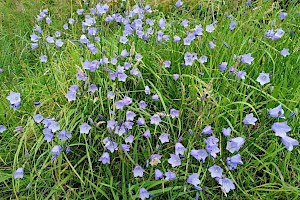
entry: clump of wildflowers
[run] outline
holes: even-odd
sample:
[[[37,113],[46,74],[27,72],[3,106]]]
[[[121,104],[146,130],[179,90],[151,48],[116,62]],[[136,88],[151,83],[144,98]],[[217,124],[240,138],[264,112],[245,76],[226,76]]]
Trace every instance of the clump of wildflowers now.
[[[69,42],[84,52],[81,59],[76,62],[77,71],[73,78],[77,85],[70,85],[68,89],[64,94],[70,105],[80,105],[79,102],[87,102],[86,106],[91,106],[88,101],[92,99],[95,112],[100,112],[96,121],[93,115],[86,117],[85,123],[80,123],[73,129],[63,128],[62,121],[52,118],[45,118],[40,114],[36,114],[32,117],[37,126],[44,126],[42,132],[48,145],[53,145],[50,151],[53,161],[63,153],[69,153],[71,149],[68,143],[74,138],[81,137],[90,137],[93,133],[98,134],[99,129],[104,130],[99,144],[99,148],[103,150],[99,155],[98,164],[110,167],[116,156],[122,157],[120,162],[124,162],[122,155],[130,156],[135,148],[146,148],[145,144],[150,146],[146,163],[140,163],[143,157],[131,162],[135,163],[131,175],[136,178],[151,177],[158,181],[172,181],[181,176],[181,168],[186,166],[188,157],[193,164],[200,161],[202,166],[208,167],[206,163],[214,163],[207,169],[211,176],[226,194],[235,189],[234,181],[226,177],[227,171],[237,169],[239,165],[243,165],[241,148],[246,142],[246,138],[238,135],[234,124],[227,128],[205,126],[202,130],[190,131],[191,135],[195,134],[195,141],[186,142],[187,136],[183,134],[176,140],[177,123],[182,120],[182,116],[186,117],[186,110],[172,102],[174,99],[166,99],[153,82],[149,74],[154,74],[144,60],[153,59],[150,55],[138,53],[139,47],[135,47],[134,42],[156,44],[158,49],[162,46],[177,45],[180,51],[180,58],[177,60],[166,54],[160,58],[159,70],[165,70],[161,77],[154,78],[170,77],[171,84],[180,84],[183,89],[187,78],[204,81],[207,76],[211,76],[208,66],[215,62],[223,76],[240,80],[235,80],[241,83],[246,83],[251,75],[248,70],[257,58],[257,53],[249,53],[239,56],[234,55],[235,65],[229,61],[225,62],[208,54],[222,48],[227,51],[232,48],[233,44],[222,41],[223,47],[216,37],[211,35],[217,31],[218,21],[202,26],[186,19],[180,21],[180,27],[173,27],[174,23],[167,17],[161,16],[154,18],[153,13],[157,12],[149,6],[135,5],[131,10],[127,10],[123,13],[113,13],[108,4],[98,4],[89,10],[85,9],[76,9],[77,16],[69,19],[63,26],[64,30],[51,33],[41,27],[50,26],[53,22],[46,8],[36,17],[37,23],[30,37],[32,50],[36,51],[46,45],[58,51],[66,47]],[[286,134],[293,130],[286,122],[277,121],[270,127],[290,152],[299,142]],[[107,50],[101,36],[103,27],[97,26],[102,23],[110,25],[117,25],[121,31],[116,33],[117,50],[113,48]],[[186,182],[196,190],[201,191],[200,172],[193,172],[187,168]],[[282,104],[269,110],[269,120],[278,120],[285,119]],[[21,105],[21,94],[16,92],[12,92],[6,97],[14,111]],[[271,29],[266,32],[265,36],[275,41],[283,37],[285,32],[281,27],[275,30]],[[63,36],[77,23],[81,26],[79,35],[70,41]],[[56,55],[47,54],[40,52],[37,57],[45,66],[56,59]],[[251,113],[246,115],[242,122],[246,125],[257,125],[259,115]],[[208,50],[204,55],[193,51],[192,46],[199,43],[200,39],[204,41]],[[262,86],[270,82],[270,74],[261,72],[255,80]],[[222,158],[222,151],[223,135],[227,141],[226,148],[228,156],[222,166],[218,163]],[[152,196],[141,184],[136,194],[143,200]],[[229,30],[234,33],[239,22],[234,20],[230,14]],[[14,173],[14,178],[24,178],[24,168],[19,168]],[[179,12],[186,6],[182,1],[178,0],[173,7]],[[289,49],[285,48],[279,52],[284,57],[290,55]],[[100,94],[103,89],[98,82],[105,82],[105,95]],[[283,20],[289,15],[282,11],[279,18]],[[0,134],[7,130],[4,125],[0,125]],[[192,74],[186,74],[183,70],[187,70]],[[16,130],[24,130],[20,125]],[[139,88],[133,91],[132,85]],[[139,95],[130,95],[135,91]],[[210,35],[210,39],[204,39]],[[172,171],[165,167],[170,167]]]

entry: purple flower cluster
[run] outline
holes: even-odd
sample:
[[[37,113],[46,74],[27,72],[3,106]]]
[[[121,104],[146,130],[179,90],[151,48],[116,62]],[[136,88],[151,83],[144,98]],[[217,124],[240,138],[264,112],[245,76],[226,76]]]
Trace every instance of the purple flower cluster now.
[[[289,151],[291,151],[293,150],[293,146],[298,146],[299,144],[299,142],[291,137],[290,137],[286,134],[292,130],[292,129],[289,125],[288,127],[287,121],[283,121],[285,122],[277,122],[273,123],[272,127],[271,127],[274,132],[275,132],[275,136],[276,136],[280,137],[282,142],[286,147]],[[270,110],[269,113],[270,117],[277,118],[285,118],[283,114],[284,114],[284,109],[283,111],[282,106],[280,103],[280,105]]]
[[[69,88],[68,92],[65,94],[66,99],[67,98],[69,102],[77,100],[76,99],[76,93],[79,88],[79,86],[75,85],[71,85]]]
[[[11,91],[9,97],[8,95],[6,99],[9,100],[10,107],[14,109],[15,111],[21,104],[21,98],[20,93],[12,92]]]
[[[285,32],[282,28],[278,28],[280,29],[276,29],[275,31],[272,29],[268,30],[265,34],[266,38],[269,38],[273,40],[279,40],[282,36],[283,38],[283,36]]]
[[[201,130],[189,131],[191,135],[202,137],[201,141],[194,144],[187,143],[184,133],[179,138],[175,139],[173,127],[185,114],[183,109],[177,105],[168,106],[169,101],[165,101],[164,96],[151,80],[146,78],[148,65],[143,62],[149,58],[149,55],[137,53],[136,41],[145,43],[153,42],[157,45],[167,46],[171,43],[186,50],[180,52],[180,60],[175,60],[167,55],[160,58],[159,70],[164,70],[172,82],[176,84],[188,76],[176,70],[175,66],[180,65],[186,69],[201,66],[199,73],[203,79],[208,72],[202,71],[214,58],[207,54],[199,57],[197,53],[191,50],[193,45],[203,37],[216,31],[218,27],[218,20],[204,26],[185,19],[180,22],[180,31],[173,29],[173,22],[169,18],[161,17],[155,19],[147,18],[153,12],[150,5],[143,6],[136,5],[122,13],[111,13],[108,4],[98,4],[89,10],[79,9],[75,12],[79,15],[69,19],[63,26],[64,31],[50,33],[48,29],[42,30],[42,27],[50,26],[52,22],[47,9],[42,11],[36,18],[38,23],[34,27],[34,31],[30,36],[32,49],[36,49],[45,45],[51,45],[58,51],[69,43],[79,48],[81,52],[86,52],[77,62],[76,85],[70,85],[65,96],[69,102],[81,99],[88,102],[91,96],[96,97],[93,102],[101,101],[101,113],[98,117],[99,121],[93,121],[92,117],[82,123],[83,119],[76,123],[76,129],[62,128],[58,120],[51,118],[45,118],[40,114],[35,114],[32,119],[43,128],[44,141],[53,145],[50,151],[53,162],[65,149],[66,153],[70,152],[70,147],[66,145],[72,137],[71,131],[81,133],[75,136],[87,138],[97,133],[99,127],[105,131],[100,140],[103,151],[99,154],[99,163],[108,166],[113,165],[116,155],[130,155],[131,151],[143,142],[155,144],[151,150],[151,155],[144,164],[140,163],[142,159],[135,160],[131,175],[138,180],[145,176],[154,177],[155,180],[174,181],[180,172],[180,168],[185,167],[187,162],[201,162],[201,164],[214,163],[208,170],[212,178],[220,185],[223,192],[227,193],[235,189],[234,180],[225,177],[228,170],[233,170],[243,163],[240,150],[247,140],[243,137],[236,135],[235,125],[225,128],[207,125]],[[251,68],[256,62],[251,52],[241,55],[234,55],[234,64],[229,60],[221,60],[217,66],[222,75],[234,76],[238,79],[246,79],[246,71],[238,71],[239,67]],[[99,25],[100,20],[108,26],[115,25],[121,28],[121,35],[117,35],[118,49],[113,47],[107,52],[103,43],[108,43],[99,37],[103,31]],[[286,135],[293,129],[287,125],[287,121],[273,123],[272,129],[289,151],[292,151],[294,146],[299,145],[298,141]],[[199,171],[195,172],[188,172],[185,181],[198,191],[202,190]],[[258,113],[247,113],[242,122],[250,128],[258,124]],[[11,92],[7,98],[12,108],[16,110],[21,104],[20,93]],[[265,36],[273,40],[278,40],[283,37],[285,32],[282,28],[267,30]],[[71,42],[64,38],[76,23],[80,24],[82,32]],[[269,110],[269,116],[278,120],[286,119],[281,105]],[[227,141],[226,148],[226,153],[230,154],[222,166],[217,165],[222,154],[222,147],[223,140]],[[256,80],[261,86],[270,82],[270,74],[261,72]],[[40,55],[39,60],[45,65],[49,65],[48,61],[52,62],[55,56],[47,52],[47,55]],[[137,194],[143,200],[153,196],[141,185]],[[214,42],[208,41],[209,51],[214,51],[219,48],[217,38],[212,36]],[[230,20],[229,29],[232,33],[239,24],[232,16],[227,16]],[[99,82],[98,76],[105,83],[107,94],[98,96],[97,91],[102,91]],[[14,173],[14,178],[24,178],[24,168],[18,168]],[[182,10],[185,6],[182,0],[178,0],[175,5],[176,9]],[[289,55],[289,49],[285,48],[279,53],[285,57]],[[282,11],[279,19],[284,20],[288,15]],[[128,89],[132,84],[140,88],[135,91]],[[0,124],[0,133],[6,132],[6,127]],[[223,45],[229,49],[233,46],[223,41]],[[160,151],[172,151],[166,155]],[[133,91],[138,93],[134,99]],[[220,166],[228,167],[227,171]],[[75,105],[77,101],[69,105]],[[163,107],[164,111],[158,111]],[[164,106],[156,106],[160,104]]]

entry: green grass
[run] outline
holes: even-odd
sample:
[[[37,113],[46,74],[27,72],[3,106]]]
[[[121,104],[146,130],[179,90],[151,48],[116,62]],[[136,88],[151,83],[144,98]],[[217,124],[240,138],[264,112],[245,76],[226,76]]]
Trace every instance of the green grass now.
[[[94,94],[83,92],[75,102],[68,103],[64,96],[71,84],[76,84],[85,87],[82,83],[76,80],[77,69],[85,59],[99,59],[101,54],[92,55],[69,40],[61,51],[49,46],[35,51],[30,51],[30,35],[35,22],[35,16],[43,9],[48,7],[53,21],[52,26],[43,28],[44,32],[63,31],[62,26],[70,16],[76,18],[75,11],[85,5],[79,1],[20,1],[8,0],[0,3],[0,67],[5,70],[0,75],[0,123],[9,129],[0,135],[0,198],[8,199],[137,199],[140,187],[144,187],[158,199],[194,199],[197,191],[185,182],[190,173],[200,173],[201,187],[206,189],[198,194],[200,199],[299,199],[300,161],[299,146],[289,153],[270,127],[277,120],[268,118],[268,110],[282,103],[286,116],[300,108],[300,87],[299,83],[300,67],[299,41],[300,27],[299,4],[292,3],[286,8],[289,15],[282,23],[279,19],[280,5],[271,1],[257,1],[250,9],[242,3],[229,3],[229,1],[205,1],[199,11],[196,1],[192,1],[178,12],[168,0],[156,7],[157,11],[150,15],[157,21],[164,16],[168,21],[188,19],[192,23],[206,25],[218,20],[215,31],[211,34],[205,33],[189,46],[171,43],[175,27],[181,36],[184,31],[180,24],[168,25],[164,33],[170,35],[170,41],[164,45],[152,39],[148,43],[129,36],[130,43],[125,45],[118,44],[118,38],[122,33],[121,27],[110,25],[99,20],[96,25],[103,28],[99,35],[102,41],[96,47],[106,49],[108,59],[123,49],[129,50],[134,42],[135,52],[143,54],[143,61],[137,66],[142,75],[141,79],[129,75],[127,83],[112,82],[103,70],[98,70],[88,81],[97,84],[99,90]],[[97,114],[103,115],[103,120],[111,120],[110,109],[116,111],[116,119],[124,118],[126,109],[122,112],[117,112],[113,106],[113,101],[107,99],[107,93],[110,89],[116,91],[116,101],[127,95],[135,101],[129,108],[137,114],[145,118],[148,126],[144,127],[136,127],[130,132],[136,137],[129,153],[125,153],[121,150],[111,154],[111,165],[104,165],[97,161],[103,152],[103,139],[109,135],[105,122],[98,120]],[[56,139],[49,143],[43,140],[42,125],[36,125],[31,116],[39,112],[45,117],[54,117],[60,122],[62,129],[68,125],[73,137],[66,144]],[[194,148],[205,148],[204,137],[200,134],[205,125],[211,125],[220,141],[221,152],[216,159],[210,158],[204,163],[198,162],[187,153]],[[232,137],[242,136],[247,140],[240,152],[244,164],[231,172],[226,166],[226,158],[232,156],[226,149],[226,140],[221,132],[221,128],[230,126],[233,130]],[[236,189],[225,196],[207,169],[215,163],[222,166],[227,177],[235,181]],[[163,155],[162,162],[156,167],[164,171],[170,169],[178,174],[175,181],[154,180],[154,167],[145,168],[146,162],[154,152]],[[181,135],[187,151],[180,167],[172,170],[167,161],[169,154],[174,152],[174,144]],[[160,125],[155,127],[149,123],[150,116],[157,112],[168,112],[172,107],[181,110],[180,118],[174,119],[166,117]],[[219,62],[225,62],[247,72],[246,80],[237,80],[227,72],[221,73],[218,68]],[[187,67],[182,66],[184,52],[195,52],[200,56],[205,54],[208,58],[208,62]],[[276,27],[295,32],[293,36],[287,30],[284,37],[277,41],[266,39],[264,33],[272,27],[272,20],[276,20]],[[10,109],[6,98],[10,91],[20,91],[23,105],[16,111]],[[69,154],[62,153],[55,161],[51,161],[50,151],[55,144],[72,147]],[[88,135],[80,135],[78,126],[87,120],[91,118],[100,125],[94,127]],[[289,135],[300,141],[300,118],[297,116],[287,121],[293,130]],[[233,62],[233,54],[240,55],[250,53],[256,60],[249,66]],[[245,115],[252,112],[258,119],[257,127],[245,126],[242,121]],[[261,71],[271,74],[271,83],[262,86],[255,80]],[[81,36],[80,25],[76,24],[68,32],[68,39],[77,39]],[[132,171],[137,163],[147,170],[143,178],[134,178]],[[157,93],[161,99],[157,102],[152,101],[143,92],[145,84],[150,86],[152,94]],[[224,16],[225,11],[233,15],[238,24],[236,29],[231,33],[228,27],[230,20]],[[158,137],[163,131],[169,133],[171,143],[160,145]],[[14,179],[12,174],[19,167],[25,167],[24,179]],[[139,110],[137,104],[139,100],[147,100],[147,109]],[[212,35],[216,37],[216,49],[210,50],[207,43],[213,40]],[[152,137],[146,141],[142,135],[146,129],[150,129]],[[284,58],[279,52],[284,48],[289,48],[291,54]],[[39,63],[39,57],[44,54],[48,55],[48,63]],[[163,68],[163,60],[171,60],[172,64],[170,69]],[[173,73],[182,74],[175,83]],[[24,126],[22,131],[14,131],[15,126]],[[33,106],[34,100],[42,103],[40,107]],[[209,93],[209,97],[202,101],[201,97]],[[122,138],[116,137],[116,142],[122,143]],[[228,44],[230,48],[223,47],[223,41]],[[204,72],[204,76],[199,76],[198,71]],[[25,189],[29,183],[33,184],[29,189]],[[189,129],[194,133],[189,135]]]

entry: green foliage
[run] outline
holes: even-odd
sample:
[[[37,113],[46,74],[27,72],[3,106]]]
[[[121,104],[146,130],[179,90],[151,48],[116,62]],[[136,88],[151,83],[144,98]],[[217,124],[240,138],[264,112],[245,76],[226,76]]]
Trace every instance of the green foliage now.
[[[138,190],[142,187],[147,189],[159,199],[194,199],[197,191],[185,182],[189,172],[198,172],[205,190],[199,193],[200,199],[222,199],[226,198],[209,174],[206,168],[216,162],[224,167],[228,177],[235,181],[236,189],[228,195],[228,199],[299,199],[300,165],[299,147],[289,153],[270,128],[275,120],[268,118],[268,110],[281,103],[286,112],[286,116],[300,108],[300,87],[299,82],[300,68],[299,39],[300,29],[299,4],[282,5],[271,1],[258,1],[250,8],[241,3],[229,3],[232,1],[206,1],[199,10],[197,1],[191,1],[190,5],[179,11],[168,1],[155,7],[159,10],[153,15],[157,22],[163,15],[170,21],[177,19],[178,23],[168,27],[165,32],[170,34],[170,41],[163,45],[152,40],[147,43],[138,39],[134,43],[135,51],[143,55],[143,61],[137,66],[142,73],[142,79],[131,78],[125,83],[112,83],[101,70],[90,81],[97,84],[99,90],[94,94],[86,94],[76,102],[68,103],[64,96],[71,84],[80,84],[74,76],[82,60],[81,55],[87,53],[69,41],[61,51],[48,47],[33,53],[30,49],[30,35],[35,22],[34,17],[40,10],[48,7],[53,21],[50,32],[58,31],[70,16],[75,17],[76,9],[85,6],[78,1],[47,1],[29,0],[17,1],[9,0],[0,3],[0,66],[4,71],[0,76],[0,124],[4,124],[9,130],[0,135],[0,197],[6,199],[138,199]],[[147,110],[139,111],[136,104],[131,106],[132,110],[148,119],[156,111],[168,113],[171,108],[179,109],[181,114],[179,119],[169,119],[155,129],[151,126],[151,134],[158,135],[162,132],[170,132],[173,142],[183,135],[183,142],[189,151],[194,148],[204,148],[201,132],[204,126],[211,125],[220,141],[221,149],[225,149],[226,140],[220,132],[223,127],[232,127],[233,136],[244,136],[246,142],[240,153],[245,164],[231,172],[221,159],[232,155],[225,151],[221,151],[218,157],[203,164],[187,156],[178,171],[176,181],[154,180],[153,175],[154,168],[150,165],[144,178],[133,178],[132,170],[136,164],[143,165],[153,152],[158,152],[166,158],[174,151],[174,145],[169,144],[156,151],[154,144],[160,144],[155,136],[147,140],[142,137],[145,128],[138,128],[132,131],[136,138],[130,153],[121,151],[116,152],[110,165],[103,165],[97,160],[103,152],[102,141],[107,135],[106,126],[104,122],[93,129],[89,135],[79,135],[78,126],[90,118],[96,121],[99,113],[107,120],[110,119],[109,111],[114,103],[106,99],[107,92],[113,89],[117,95],[117,99],[124,95],[128,95],[134,99],[146,98],[141,92],[146,84],[161,98],[159,102],[150,102]],[[44,116],[58,118],[62,127],[69,126],[73,136],[70,144],[72,152],[59,156],[53,163],[49,152],[55,143],[46,143],[43,139],[42,128],[35,124],[31,116],[41,112]],[[216,48],[212,50],[207,45],[212,39],[211,35],[199,39],[186,48],[172,42],[175,27],[177,32],[183,32],[180,22],[186,18],[192,23],[206,25],[217,19],[218,23],[214,32]],[[120,52],[123,48],[130,49],[132,44],[120,45],[117,39],[121,33],[120,27],[98,23],[102,29],[99,48],[107,50],[107,57],[112,57],[114,52]],[[250,66],[237,64],[238,69],[248,72],[245,80],[237,80],[227,72],[222,74],[218,69],[219,62],[228,62],[229,66],[236,64],[232,56],[251,53],[255,60]],[[287,33],[280,41],[266,40],[264,34],[271,26],[274,19],[278,27],[295,31],[294,36]],[[208,55],[208,63],[185,67],[180,65],[185,52],[195,52],[199,55]],[[21,91],[22,107],[16,111],[11,110],[5,97],[12,91]],[[248,128],[242,122],[244,115],[251,112],[259,118],[258,127]],[[271,73],[271,83],[261,87],[255,80],[261,71]],[[295,117],[288,122],[293,129],[291,136],[300,141],[299,130],[300,117]],[[234,16],[235,21],[239,22],[235,31],[230,32],[229,27],[230,20],[224,16],[225,11]],[[24,166],[25,174],[24,179],[14,179],[12,175],[17,168]],[[288,10],[290,20],[281,22],[278,17],[283,8]],[[73,38],[80,38],[80,26],[74,26],[69,35]],[[284,48],[290,48],[290,55],[284,58],[278,53]],[[39,56],[48,54],[49,60],[46,65],[39,62]],[[163,60],[172,60],[171,69],[163,68]],[[167,170],[169,166],[165,158],[161,165],[162,169]],[[173,80],[173,73],[182,74],[177,82]],[[24,126],[23,131],[14,131],[14,126]],[[39,108],[33,105],[34,101],[43,102]],[[200,100],[208,91],[209,95],[204,101]],[[31,188],[25,189],[28,183],[32,183]],[[224,47],[223,42],[228,44],[229,48]],[[88,59],[96,59],[98,55]],[[200,70],[205,76],[199,75]],[[189,135],[189,129],[194,133]]]

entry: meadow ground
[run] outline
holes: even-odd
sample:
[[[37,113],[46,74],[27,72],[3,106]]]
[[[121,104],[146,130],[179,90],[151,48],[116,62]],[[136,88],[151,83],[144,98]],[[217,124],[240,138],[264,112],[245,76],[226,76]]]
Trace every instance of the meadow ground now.
[[[107,22],[106,17],[115,13],[124,13],[135,8],[135,2],[120,3],[110,2],[108,11],[104,10],[95,23],[87,16],[97,1],[90,1],[89,5],[82,1],[60,0],[5,0],[0,2],[0,68],[4,70],[0,74],[0,125],[5,126],[0,133],[0,199],[136,199],[148,193],[140,189],[145,187],[152,199],[299,199],[300,158],[298,145],[290,152],[272,129],[274,123],[287,121],[290,131],[285,128],[281,136],[285,140],[285,133],[299,142],[300,122],[298,112],[300,101],[300,4],[295,1],[251,1],[203,1],[200,6],[198,1],[183,1],[183,5],[176,9],[175,1],[147,1],[152,7],[152,13],[145,9],[131,19],[143,19],[130,25],[137,31],[127,36],[128,41],[118,42],[123,34],[124,25],[116,22]],[[88,48],[82,40],[78,41],[83,33],[81,21],[85,23],[85,28],[97,27],[95,33],[89,36],[98,51],[93,53],[93,46]],[[21,94],[21,105],[15,110],[10,107],[7,97],[13,91]],[[46,116],[54,124],[59,121],[60,127],[73,135],[63,140],[58,136],[59,131],[47,125]],[[228,140],[238,137],[244,138],[245,143],[233,153],[228,151]],[[209,155],[204,162],[197,160],[191,150],[205,148]],[[243,161],[233,171],[227,159],[238,153]],[[284,111],[284,118],[270,117],[270,110],[281,104]],[[102,62],[94,72],[81,64],[87,60],[97,60]],[[209,169],[215,164],[223,169],[222,177],[214,179]],[[46,40],[48,35],[54,36],[57,30],[62,34],[54,40],[63,39],[62,47]],[[152,26],[153,34],[146,39],[137,27],[142,20],[145,31]],[[285,32],[278,38],[266,37],[266,32],[271,29],[276,30],[281,29]],[[257,80],[261,73],[270,74],[270,80],[262,85]],[[228,187],[221,182],[226,177],[233,181],[235,189],[227,191]],[[97,160],[107,151],[110,156],[110,165]],[[246,124],[244,118],[252,112],[257,121]],[[126,62],[134,66],[127,72],[117,66]],[[180,154],[180,163],[170,160],[170,154]],[[44,125],[33,118],[37,113],[44,116]],[[47,7],[43,21],[37,22],[36,17]],[[86,135],[80,126],[87,122],[91,128]],[[231,127],[231,136],[224,136],[221,129]],[[135,177],[138,165],[146,171],[139,177]],[[76,100],[69,101],[65,96],[69,92],[76,95]],[[45,133],[45,127],[56,133],[54,139]],[[168,169],[176,174],[175,180],[168,180]],[[195,26],[202,24],[201,35],[195,35]],[[18,168],[23,168],[22,178],[17,178],[15,173]],[[124,48],[131,54],[126,57],[118,56]],[[155,179],[155,169],[164,173],[163,177]],[[42,35],[32,29],[38,23],[42,30]],[[121,101],[125,96],[132,98],[132,104]],[[188,179],[193,173],[197,173],[196,183]],[[32,33],[39,35],[39,41],[32,42]],[[155,20],[154,25],[145,22],[146,17]],[[289,55],[283,56],[281,51],[285,48],[289,49]],[[71,85],[79,85],[77,93],[70,89]],[[160,137],[163,132],[169,134],[169,138],[164,140]],[[173,42],[175,34],[181,37],[181,42]],[[91,92],[91,82],[97,86],[96,92]],[[47,62],[41,62],[41,55],[47,55]],[[145,94],[145,86],[149,86],[151,95]],[[84,8],[83,15],[78,15],[76,10]],[[68,24],[69,17],[75,19],[75,24]],[[150,130],[150,138],[145,137],[145,130]],[[37,43],[39,48],[32,50],[32,43]],[[53,21],[48,25],[45,21],[46,16]],[[247,72],[243,80],[238,72]],[[62,148],[53,153],[53,148],[57,145]],[[154,154],[161,154],[161,158],[150,158]],[[147,107],[142,109],[141,100],[145,101]],[[283,11],[289,15],[280,20]],[[166,19],[166,26],[160,23],[160,19]],[[183,43],[185,37],[190,40],[190,44]],[[246,61],[241,56],[251,54]],[[112,119],[117,121],[108,129]],[[185,54],[196,53],[198,58]],[[103,63],[106,56],[111,63]],[[213,49],[208,42],[212,42],[216,45]],[[213,133],[208,129],[202,130],[211,125]],[[215,157],[212,149],[219,151]],[[183,20],[188,20],[188,24],[182,25]],[[125,109],[118,109],[119,102]],[[208,145],[210,138],[215,145]],[[161,122],[152,116],[160,116]],[[129,140],[129,135],[134,137],[133,142]],[[41,102],[37,107],[33,102]],[[115,97],[111,95],[110,91],[114,91]],[[170,115],[170,109],[176,110]],[[62,28],[67,23],[69,28]],[[186,36],[193,33],[190,39]],[[115,149],[114,144],[121,146]],[[139,53],[143,59],[138,59]]]

